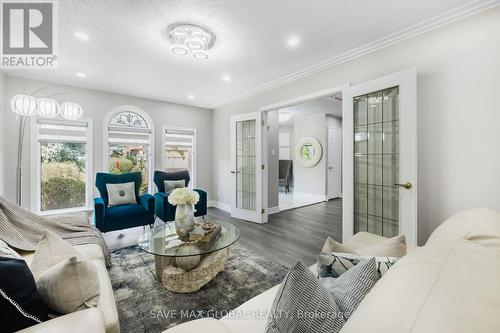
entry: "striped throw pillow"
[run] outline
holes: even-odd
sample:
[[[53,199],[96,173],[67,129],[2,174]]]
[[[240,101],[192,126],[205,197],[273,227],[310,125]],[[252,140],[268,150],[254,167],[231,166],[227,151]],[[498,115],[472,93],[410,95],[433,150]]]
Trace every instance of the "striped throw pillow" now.
[[[333,297],[340,311],[344,316],[345,321],[354,312],[365,296],[371,290],[378,280],[379,276],[377,272],[377,265],[374,257],[369,260],[359,263],[337,278],[328,277],[320,279],[321,282]]]
[[[317,278],[301,261],[297,261],[291,269],[282,283],[274,300],[271,310],[271,317],[267,324],[265,333],[313,333],[324,332],[335,333],[339,332],[345,321],[330,293],[326,290]]]

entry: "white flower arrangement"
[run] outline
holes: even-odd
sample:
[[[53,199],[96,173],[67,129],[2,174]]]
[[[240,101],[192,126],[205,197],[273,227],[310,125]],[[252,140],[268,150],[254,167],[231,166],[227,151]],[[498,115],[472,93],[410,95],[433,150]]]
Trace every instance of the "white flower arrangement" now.
[[[174,206],[187,204],[188,205],[195,205],[199,200],[199,194],[196,192],[186,187],[182,188],[177,188],[172,191],[169,195],[168,198],[168,202]]]

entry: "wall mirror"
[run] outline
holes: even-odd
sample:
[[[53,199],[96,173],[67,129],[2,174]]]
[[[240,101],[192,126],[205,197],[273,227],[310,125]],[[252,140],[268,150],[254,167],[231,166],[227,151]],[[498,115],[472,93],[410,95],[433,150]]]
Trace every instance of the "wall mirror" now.
[[[296,146],[295,153],[296,159],[302,167],[310,168],[318,164],[321,159],[322,155],[322,147],[319,141],[313,137],[302,137]]]

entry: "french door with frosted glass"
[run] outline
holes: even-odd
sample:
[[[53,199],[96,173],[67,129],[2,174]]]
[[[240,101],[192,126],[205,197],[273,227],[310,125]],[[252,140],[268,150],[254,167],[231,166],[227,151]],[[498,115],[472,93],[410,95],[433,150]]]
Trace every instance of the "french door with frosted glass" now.
[[[231,207],[231,216],[253,222],[259,223],[263,223],[267,222],[267,215],[264,210],[262,185],[263,181],[262,140],[262,124],[263,118],[261,112],[254,112],[231,117],[231,168],[230,173],[232,198]]]
[[[417,232],[417,204],[416,179],[417,173],[416,118],[416,69],[411,69],[346,88],[343,93],[344,159],[344,175],[345,193],[343,201],[343,240],[347,240],[354,234],[364,231],[387,237],[391,237],[401,234],[405,235],[409,244],[416,244]]]

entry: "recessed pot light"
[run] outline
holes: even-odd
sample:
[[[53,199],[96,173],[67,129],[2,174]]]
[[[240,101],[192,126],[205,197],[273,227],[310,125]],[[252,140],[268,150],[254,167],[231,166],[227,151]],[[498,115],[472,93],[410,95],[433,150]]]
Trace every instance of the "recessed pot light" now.
[[[297,47],[300,43],[300,39],[296,36],[291,36],[287,41],[287,45],[291,48]]]
[[[78,77],[85,78],[87,75],[86,74],[81,72],[77,72],[76,74]]]
[[[89,36],[86,34],[82,32],[76,32],[75,31],[74,36],[81,40],[89,41],[87,40],[89,40]]]
[[[187,97],[190,99],[194,99],[196,97],[192,94],[189,94]]]
[[[221,76],[222,80],[228,82],[232,80],[231,76],[229,74],[225,74]]]

